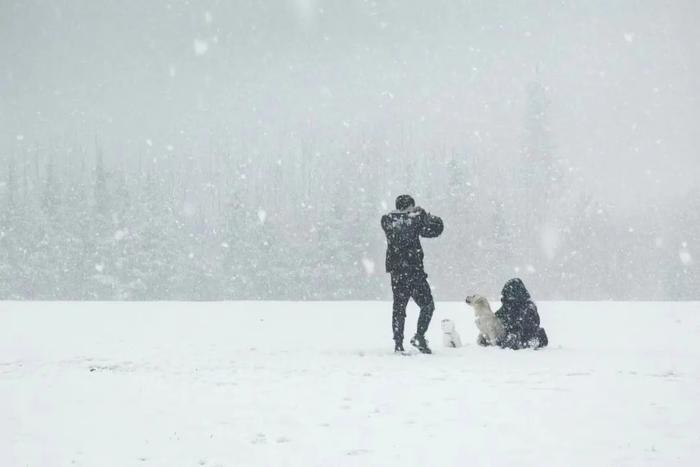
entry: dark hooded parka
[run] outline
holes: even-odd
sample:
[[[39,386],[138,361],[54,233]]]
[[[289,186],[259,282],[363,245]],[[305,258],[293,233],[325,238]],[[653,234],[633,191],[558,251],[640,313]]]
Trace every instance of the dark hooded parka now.
[[[506,282],[502,290],[501,302],[502,306],[495,314],[503,324],[505,331],[505,338],[499,343],[500,347],[515,349],[544,347],[549,343],[545,330],[540,327],[540,319],[537,307],[521,279],[515,278]]]

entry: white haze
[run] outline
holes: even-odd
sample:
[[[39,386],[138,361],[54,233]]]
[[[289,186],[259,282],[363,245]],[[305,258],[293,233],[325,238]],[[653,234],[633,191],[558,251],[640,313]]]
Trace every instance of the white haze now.
[[[494,296],[505,279],[520,274],[539,296],[550,298],[698,298],[700,243],[700,98],[700,36],[696,26],[700,5],[693,1],[321,1],[13,1],[1,0],[0,5],[0,187],[3,220],[0,229],[2,298],[386,298],[389,294],[382,262],[384,240],[377,221],[399,193],[411,192],[425,208],[445,218],[445,236],[425,243],[428,271],[440,299],[455,299],[474,291]]]

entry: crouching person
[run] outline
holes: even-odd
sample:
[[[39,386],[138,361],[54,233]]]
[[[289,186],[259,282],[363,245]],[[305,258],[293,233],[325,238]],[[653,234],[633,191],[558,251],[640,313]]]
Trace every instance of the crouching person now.
[[[508,348],[516,350],[526,348],[536,349],[548,346],[548,340],[546,332],[540,325],[540,317],[536,306],[521,279],[515,278],[506,282],[502,290],[501,302],[502,306],[495,314],[504,326],[505,335],[497,344],[503,348]],[[478,344],[485,345],[482,341]]]

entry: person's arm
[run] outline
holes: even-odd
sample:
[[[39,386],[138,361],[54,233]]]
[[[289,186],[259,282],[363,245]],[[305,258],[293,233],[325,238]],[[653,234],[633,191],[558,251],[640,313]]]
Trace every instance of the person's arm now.
[[[505,314],[504,307],[502,306],[498,308],[498,310],[494,313],[496,317],[496,318],[500,320],[503,325],[505,318]]]
[[[536,305],[532,302],[528,302],[522,312],[522,315],[520,321],[520,329],[521,339],[529,340],[535,337],[540,324],[539,314],[538,314]]]
[[[387,235],[392,232],[392,222],[389,216],[387,215],[383,215],[381,219],[381,224],[382,228]]]
[[[500,321],[504,328],[505,332],[512,332],[512,321],[511,316],[508,315],[506,310],[504,306],[501,306],[495,313],[496,318]]]
[[[416,208],[420,211],[420,215],[422,224],[420,232],[420,236],[427,238],[433,238],[437,237],[441,235],[444,229],[444,224],[441,218],[437,216],[432,215],[421,208]]]
[[[527,314],[531,322],[538,328],[540,327],[540,318],[536,304],[534,302],[530,301],[528,304],[527,310]]]

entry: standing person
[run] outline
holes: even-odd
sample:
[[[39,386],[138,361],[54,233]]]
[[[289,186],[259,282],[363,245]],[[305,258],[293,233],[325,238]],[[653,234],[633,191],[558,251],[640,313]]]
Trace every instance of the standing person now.
[[[387,238],[386,271],[391,274],[391,281],[393,296],[393,307],[392,326],[395,352],[403,352],[404,326],[408,301],[412,298],[420,308],[416,334],[410,341],[421,353],[432,354],[425,337],[435,307],[434,302],[423,264],[424,253],[420,241],[420,237],[432,238],[437,237],[442,233],[444,225],[441,219],[416,206],[413,198],[408,195],[401,195],[396,200],[396,210],[384,215],[380,221]]]

